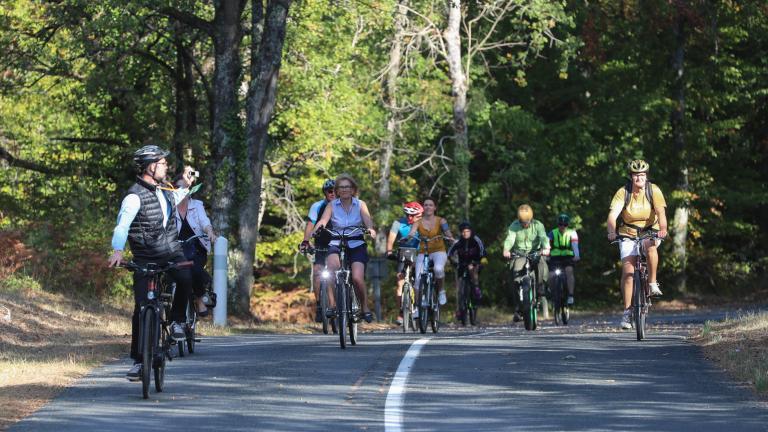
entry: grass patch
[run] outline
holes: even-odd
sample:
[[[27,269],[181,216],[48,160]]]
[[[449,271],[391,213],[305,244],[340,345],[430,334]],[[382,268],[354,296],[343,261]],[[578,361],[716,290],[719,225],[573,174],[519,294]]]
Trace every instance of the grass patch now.
[[[723,321],[707,321],[694,340],[703,348],[705,355],[739,381],[750,383],[761,398],[768,398],[768,311],[767,312],[749,313],[736,317],[728,318]]]

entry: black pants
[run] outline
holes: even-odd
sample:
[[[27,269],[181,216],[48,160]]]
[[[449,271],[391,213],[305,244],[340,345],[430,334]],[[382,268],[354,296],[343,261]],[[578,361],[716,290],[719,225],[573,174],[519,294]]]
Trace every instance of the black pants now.
[[[194,265],[191,269],[191,276],[193,280],[193,291],[196,297],[200,297],[204,294],[206,289],[211,283],[211,276],[205,269],[207,262],[207,254],[196,253],[191,259],[194,263]]]
[[[176,290],[172,306],[171,315],[169,318],[171,321],[182,322],[186,320],[186,308],[188,300],[191,295],[193,287],[193,278],[191,268],[170,270],[168,274],[176,283]],[[136,362],[141,362],[142,360],[139,354],[140,308],[142,303],[146,301],[149,277],[141,276],[134,272],[134,295],[135,305],[132,320],[132,331],[130,357]],[[169,261],[184,261],[183,255]]]

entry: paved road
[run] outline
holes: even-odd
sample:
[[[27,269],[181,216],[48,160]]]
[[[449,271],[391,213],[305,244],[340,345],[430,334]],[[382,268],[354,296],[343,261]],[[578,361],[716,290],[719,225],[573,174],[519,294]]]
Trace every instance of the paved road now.
[[[566,329],[544,325],[538,332],[525,332],[520,325],[467,330],[445,329],[438,336],[395,333],[361,334],[360,345],[340,351],[336,337],[320,335],[254,335],[210,338],[198,345],[198,353],[168,364],[165,393],[153,394],[147,402],[141,398],[140,385],[126,382],[127,361],[100,367],[35,414],[14,426],[11,431],[134,431],[138,430],[329,431],[438,430],[442,431],[493,430],[545,431],[566,430],[601,431],[645,430],[650,431],[768,431],[768,409],[756,401],[749,390],[735,386],[703,358],[697,348],[683,337],[689,327],[720,314],[680,314],[655,317],[647,341],[637,343],[633,332],[617,332],[615,317],[576,320]],[[415,340],[422,349],[412,358],[412,367],[401,365]],[[397,399],[393,380],[402,385],[401,401]],[[385,423],[385,419],[396,419],[399,407],[403,422]]]

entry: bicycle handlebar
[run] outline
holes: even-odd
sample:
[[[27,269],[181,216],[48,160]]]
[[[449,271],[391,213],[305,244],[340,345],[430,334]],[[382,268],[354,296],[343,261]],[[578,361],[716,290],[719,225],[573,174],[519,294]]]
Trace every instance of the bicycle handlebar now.
[[[131,261],[129,262],[119,264],[118,267],[124,268],[142,273],[147,276],[150,276],[166,272],[173,269],[191,268],[194,264],[194,261],[190,261],[168,262],[163,265],[152,263],[148,263],[145,268],[136,263]]]
[[[624,241],[628,241],[639,242],[648,239],[658,240],[662,240],[658,235],[658,233],[654,232],[648,232],[636,237],[631,237],[623,235],[618,235],[615,240],[611,241],[610,244],[616,244]]]

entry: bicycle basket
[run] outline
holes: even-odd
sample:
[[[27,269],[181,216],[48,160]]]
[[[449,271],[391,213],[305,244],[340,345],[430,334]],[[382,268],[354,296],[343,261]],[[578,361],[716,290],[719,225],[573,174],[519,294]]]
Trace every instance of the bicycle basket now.
[[[418,253],[418,248],[403,247],[399,247],[399,252],[401,259],[402,260],[414,262]]]

